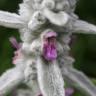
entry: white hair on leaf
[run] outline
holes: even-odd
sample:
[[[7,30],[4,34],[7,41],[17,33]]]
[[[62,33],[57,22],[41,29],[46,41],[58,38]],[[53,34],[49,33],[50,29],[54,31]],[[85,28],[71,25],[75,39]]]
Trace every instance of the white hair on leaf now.
[[[73,68],[73,64],[74,60],[73,58],[69,56],[70,46],[69,48],[70,36],[74,33],[80,33],[78,32],[89,34],[96,34],[96,26],[94,25],[81,20],[79,20],[78,16],[74,13],[73,13],[75,9],[77,1],[75,0],[22,0],[24,1],[20,4],[19,15],[18,14],[1,11],[0,12],[0,25],[6,27],[15,28],[19,29],[20,35],[20,37],[22,41],[22,45],[20,49],[21,54],[22,54],[20,58],[18,59],[17,60],[15,68],[13,68],[5,72],[0,78],[0,95],[6,94],[19,84],[24,83],[29,87],[32,93],[31,93],[27,91],[26,92],[22,91],[18,91],[18,95],[16,96],[24,96],[28,92],[30,95],[35,96],[37,92],[41,91],[44,96],[65,96],[64,80],[65,81],[66,79],[66,82],[76,88],[85,95],[90,96],[95,96],[96,94],[96,85],[95,87],[88,78],[81,72]],[[43,48],[47,46],[49,49],[50,42],[52,45],[55,41],[56,45],[56,48],[54,47],[56,49],[55,52],[57,52],[57,57],[56,59],[51,61],[51,62],[44,57],[43,54],[44,49]],[[45,38],[43,37],[46,32],[47,31],[52,31],[59,35],[57,36],[51,35],[54,37],[49,38]],[[49,50],[46,51],[50,52],[53,52],[53,49]],[[46,46],[42,46],[45,44],[46,42]]]

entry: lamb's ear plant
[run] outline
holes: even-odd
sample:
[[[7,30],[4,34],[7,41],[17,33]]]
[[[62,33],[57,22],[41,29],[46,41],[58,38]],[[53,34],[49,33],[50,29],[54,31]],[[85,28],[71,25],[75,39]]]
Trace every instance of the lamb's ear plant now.
[[[77,0],[23,0],[23,2],[19,5],[20,9],[19,10],[19,14],[11,13],[3,11],[0,11],[0,25],[6,27],[15,28],[19,30],[21,41],[22,39],[22,44],[18,45],[14,39],[15,38],[11,38],[10,40],[17,49],[15,55],[14,59],[13,57],[13,63],[16,65],[11,69],[7,70],[0,78],[0,96],[4,96],[9,92],[22,83],[24,83],[31,89],[27,90],[18,90],[17,95],[18,96],[27,96],[29,93],[29,96],[39,96],[38,93],[42,93],[43,96],[65,96],[65,94],[64,81],[65,81],[71,86],[72,86],[77,89],[85,95],[82,96],[96,96],[96,86],[81,72],[75,69],[72,64],[73,64],[74,60],[73,58],[69,56],[69,52],[70,48],[68,44],[69,44],[71,38],[70,37],[73,33],[96,34],[96,26],[85,21],[80,20],[76,14],[74,12],[76,5]]]

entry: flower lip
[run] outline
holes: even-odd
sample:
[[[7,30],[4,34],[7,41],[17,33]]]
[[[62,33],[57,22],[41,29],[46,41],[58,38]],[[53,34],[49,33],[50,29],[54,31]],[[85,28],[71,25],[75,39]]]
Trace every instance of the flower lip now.
[[[47,38],[45,39],[53,37],[57,37],[57,33],[55,32],[48,32],[48,34],[47,32],[45,36],[43,37]]]
[[[56,59],[57,58],[57,54],[56,41],[57,33],[53,31],[49,32],[48,32],[44,35],[43,48],[43,55],[46,60],[51,61]]]

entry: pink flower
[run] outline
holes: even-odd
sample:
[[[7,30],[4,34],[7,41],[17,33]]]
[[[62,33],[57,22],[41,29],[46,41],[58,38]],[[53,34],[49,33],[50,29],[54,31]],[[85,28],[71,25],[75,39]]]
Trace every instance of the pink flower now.
[[[12,59],[12,63],[15,64],[16,64],[17,59],[20,59],[22,56],[21,50],[20,49],[22,45],[22,43],[18,43],[15,37],[13,37],[9,38],[9,39],[12,45],[16,50],[14,53],[14,57]]]
[[[56,45],[56,41],[57,33],[55,32],[48,32],[48,33],[44,35],[43,40],[44,38],[43,45],[43,57],[47,60],[49,61],[54,60],[57,58],[57,52]]]

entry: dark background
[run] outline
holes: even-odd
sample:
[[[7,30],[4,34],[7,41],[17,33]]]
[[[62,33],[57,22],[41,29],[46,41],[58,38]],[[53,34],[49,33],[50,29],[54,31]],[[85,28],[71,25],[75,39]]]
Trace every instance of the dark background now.
[[[78,70],[82,70],[84,73],[90,77],[95,79],[96,77],[96,35],[90,35],[78,34],[74,34],[75,38],[72,44],[72,53],[73,55],[76,60],[75,64],[74,62],[74,68],[75,66]],[[19,42],[21,40],[19,40],[20,38],[19,37],[18,30],[12,29],[1,27],[0,28],[0,74],[11,67],[14,66],[11,61],[12,61],[13,54],[14,50],[11,45],[9,41],[9,37],[14,36],[16,37]],[[96,0],[79,0],[78,4],[77,2],[77,7],[75,12],[80,18],[81,19],[87,21],[96,25]],[[18,7],[19,9],[18,3],[23,2],[20,0],[0,0],[0,10],[2,10],[11,12],[15,12],[17,13],[18,11]]]

